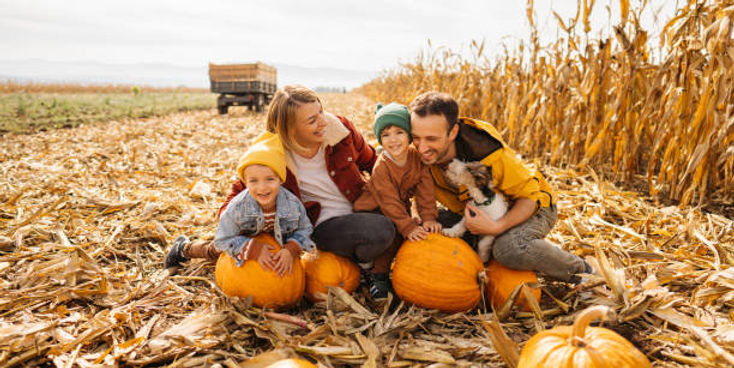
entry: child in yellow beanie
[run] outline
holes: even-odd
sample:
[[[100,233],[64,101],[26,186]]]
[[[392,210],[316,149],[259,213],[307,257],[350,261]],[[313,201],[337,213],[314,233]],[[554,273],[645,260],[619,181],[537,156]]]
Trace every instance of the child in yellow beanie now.
[[[285,154],[279,137],[273,133],[265,132],[256,138],[253,144],[240,159],[238,175],[247,188],[232,199],[221,215],[213,244],[220,250],[226,252],[235,259],[238,267],[246,260],[256,260],[265,269],[271,269],[280,275],[290,273],[294,260],[298,259],[302,251],[309,251],[315,246],[310,237],[313,229],[304,207],[298,198],[288,190],[279,186],[285,181],[286,173]],[[267,248],[272,246],[254,240],[253,237],[263,232],[272,233],[274,237],[284,248],[273,254]]]
[[[282,275],[290,271],[294,259],[298,258],[303,250],[309,251],[315,246],[310,238],[312,226],[299,199],[287,189],[279,187],[286,177],[285,153],[281,141],[276,134],[266,132],[254,139],[253,143],[240,159],[238,175],[247,188],[234,197],[224,210],[220,210],[219,225],[213,242],[200,240],[192,242],[185,236],[179,236],[167,253],[164,262],[165,267],[170,270],[176,270],[181,263],[193,258],[203,258],[214,262],[224,250],[236,260],[238,265],[249,259],[255,259],[266,269],[271,269]],[[270,232],[284,249],[274,255],[266,249],[270,246],[252,239],[261,232]]]

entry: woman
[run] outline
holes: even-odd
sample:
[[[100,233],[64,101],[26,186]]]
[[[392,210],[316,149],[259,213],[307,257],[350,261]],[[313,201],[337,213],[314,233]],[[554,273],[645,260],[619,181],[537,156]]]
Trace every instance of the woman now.
[[[283,186],[294,194],[303,202],[309,218],[314,226],[312,237],[319,249],[353,259],[365,270],[369,270],[370,294],[375,298],[387,297],[387,264],[395,249],[396,231],[391,221],[381,214],[365,212],[353,212],[353,203],[361,194],[365,181],[361,172],[370,172],[377,158],[374,148],[368,144],[350,121],[345,118],[324,111],[321,101],[315,93],[309,89],[298,85],[289,85],[277,91],[270,105],[267,116],[267,130],[279,135],[286,153],[286,179]],[[210,243],[189,243],[185,237],[178,238],[166,257],[166,267],[175,267],[181,262],[194,257],[216,258],[218,254]],[[220,214],[232,198],[246,188],[240,179],[233,183],[231,192],[220,209]]]

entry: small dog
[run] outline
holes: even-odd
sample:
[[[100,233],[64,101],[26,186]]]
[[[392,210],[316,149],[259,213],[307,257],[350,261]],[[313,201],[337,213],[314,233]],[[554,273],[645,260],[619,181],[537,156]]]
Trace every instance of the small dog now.
[[[465,186],[476,207],[487,214],[494,220],[498,220],[506,214],[508,209],[508,202],[503,195],[493,190],[492,185],[492,176],[491,169],[480,162],[471,162],[465,163],[455,158],[448,166],[445,175],[449,182],[458,187],[461,185]],[[478,254],[483,262],[487,262],[490,258],[494,236],[483,236],[478,243]],[[467,230],[464,217],[460,222],[448,229],[443,229],[443,234],[450,237],[461,237]]]

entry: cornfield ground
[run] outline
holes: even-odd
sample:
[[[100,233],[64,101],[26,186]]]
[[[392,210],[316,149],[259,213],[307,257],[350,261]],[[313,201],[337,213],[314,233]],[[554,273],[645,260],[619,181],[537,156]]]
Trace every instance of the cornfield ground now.
[[[537,314],[513,310],[499,324],[511,341],[494,345],[482,321],[492,321],[496,315],[482,307],[466,313],[446,314],[399,303],[376,305],[369,301],[364,286],[351,295],[336,292],[324,303],[314,305],[304,300],[294,309],[276,314],[251,306],[247,300],[225,297],[214,283],[213,264],[195,260],[175,276],[162,269],[163,256],[175,237],[184,233],[195,239],[212,239],[216,226],[215,213],[229,189],[237,159],[264,126],[264,116],[236,109],[228,116],[220,116],[212,109],[137,120],[115,121],[25,135],[5,134],[0,142],[0,340],[0,367],[23,366],[95,367],[108,366],[263,366],[263,362],[297,354],[326,367],[349,366],[506,366],[495,346],[505,347],[504,352],[519,349],[536,331],[569,324],[579,311],[590,305],[608,305],[617,311],[617,318],[604,324],[633,342],[658,367],[721,367],[734,365],[734,225],[731,219],[689,207],[659,206],[638,193],[622,190],[588,170],[559,169],[549,165],[540,167],[559,195],[559,222],[548,239],[579,255],[597,255],[604,274],[579,287],[541,279],[544,294]],[[324,95],[326,109],[351,118],[369,139],[374,102],[360,95]]]

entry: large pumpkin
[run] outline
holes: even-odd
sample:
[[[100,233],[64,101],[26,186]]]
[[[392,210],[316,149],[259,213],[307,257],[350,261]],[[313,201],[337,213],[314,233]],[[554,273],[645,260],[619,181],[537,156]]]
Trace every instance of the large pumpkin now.
[[[243,297],[252,296],[254,305],[261,307],[270,307],[274,308],[285,307],[295,304],[303,295],[305,287],[305,274],[301,263],[296,259],[294,260],[291,273],[281,277],[271,270],[266,270],[255,260],[247,260],[241,267],[237,267],[233,258],[224,252],[220,256],[216,265],[215,273],[216,281],[224,293],[230,296],[236,296]],[[282,248],[270,234],[264,233],[254,237],[258,240],[272,245],[276,248],[271,252],[276,252]]]
[[[523,283],[537,283],[538,279],[535,271],[517,270],[511,269],[499,263],[496,259],[492,259],[486,269],[487,279],[488,277],[487,288],[488,295],[495,309],[499,310],[504,303],[517,286]],[[517,299],[525,311],[530,311],[530,307],[522,292]],[[531,289],[531,293],[535,298],[538,302],[541,297],[541,289]]]
[[[303,255],[301,260],[306,276],[306,296],[312,301],[319,301],[315,293],[327,293],[329,286],[342,288],[349,293],[353,292],[359,286],[360,274],[359,268],[355,263],[348,259],[329,252],[315,250]]]
[[[303,359],[295,358],[290,359],[284,359],[267,366],[266,368],[317,368],[317,366]]]
[[[459,238],[450,238],[439,234],[431,233],[423,241],[406,241],[400,248],[395,258],[392,268],[392,285],[397,295],[403,300],[425,308],[438,309],[447,312],[456,312],[469,310],[476,307],[481,297],[479,278],[484,271],[482,261],[474,250],[465,242]]]
[[[572,326],[561,326],[538,333],[527,342],[522,351],[517,367],[522,368],[568,367],[579,368],[605,367],[624,368],[637,368],[652,367],[647,358],[631,343],[613,331],[599,327],[587,327],[592,320],[606,317],[609,311],[609,307],[601,306],[596,306],[587,309],[579,314]]]

